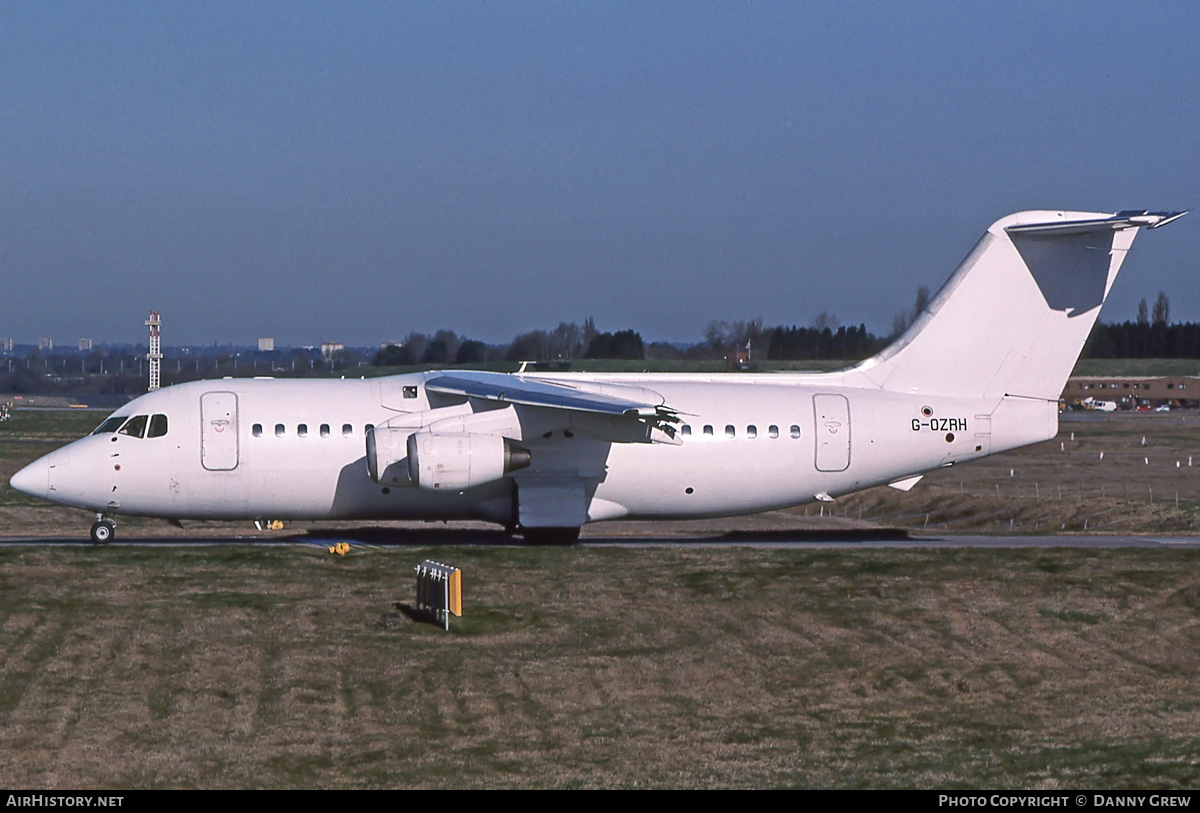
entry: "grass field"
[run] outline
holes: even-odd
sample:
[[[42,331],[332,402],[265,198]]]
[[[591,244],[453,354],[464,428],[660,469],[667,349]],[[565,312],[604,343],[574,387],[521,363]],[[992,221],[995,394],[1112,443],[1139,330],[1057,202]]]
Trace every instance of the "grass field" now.
[[[1200,665],[1200,581],[1195,550],[872,550],[841,552],[686,549],[357,548],[343,559],[312,545],[275,547],[27,548],[0,550],[0,773],[12,787],[896,787],[1177,788],[1200,783],[1200,707],[1194,680]],[[412,601],[411,567],[429,554],[464,568],[467,615],[448,632],[410,619],[397,604]]]
[[[1200,375],[1200,360],[1190,359],[1079,359],[1073,372],[1073,376],[1193,376]]]

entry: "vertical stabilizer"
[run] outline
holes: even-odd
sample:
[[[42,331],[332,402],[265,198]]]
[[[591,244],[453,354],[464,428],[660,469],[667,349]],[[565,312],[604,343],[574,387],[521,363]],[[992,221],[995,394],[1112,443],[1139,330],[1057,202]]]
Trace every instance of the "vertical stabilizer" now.
[[[917,319],[892,345],[853,368],[879,387],[889,391],[992,398],[1008,396],[1058,400],[1139,227],[1156,228],[1182,216],[1185,212],[1126,211],[1115,214],[1049,211],[1029,211],[1011,215],[995,222]]]

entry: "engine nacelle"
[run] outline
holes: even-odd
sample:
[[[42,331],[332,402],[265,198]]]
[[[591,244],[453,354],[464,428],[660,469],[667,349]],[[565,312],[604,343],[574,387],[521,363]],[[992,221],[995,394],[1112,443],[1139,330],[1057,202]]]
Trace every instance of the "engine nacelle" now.
[[[530,451],[508,439],[494,435],[472,434],[436,434],[428,432],[420,432],[409,436],[407,443],[408,476],[418,487],[431,490],[462,490],[498,480],[512,472],[528,467],[530,463]]]

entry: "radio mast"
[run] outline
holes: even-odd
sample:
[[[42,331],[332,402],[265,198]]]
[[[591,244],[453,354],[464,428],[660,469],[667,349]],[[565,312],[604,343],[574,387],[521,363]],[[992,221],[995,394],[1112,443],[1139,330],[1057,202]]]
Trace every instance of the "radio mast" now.
[[[163,357],[161,352],[160,335],[161,319],[158,311],[150,311],[150,317],[145,323],[149,328],[149,351],[147,355],[149,371],[149,377],[148,392],[153,392],[161,387],[161,361]]]

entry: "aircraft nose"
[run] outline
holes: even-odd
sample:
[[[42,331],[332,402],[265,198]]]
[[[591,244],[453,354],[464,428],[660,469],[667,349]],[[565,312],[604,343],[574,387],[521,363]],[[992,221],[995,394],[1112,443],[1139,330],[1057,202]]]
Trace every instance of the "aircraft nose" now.
[[[49,465],[44,457],[29,464],[15,473],[10,480],[10,484],[13,489],[38,498],[46,498],[49,490]]]

